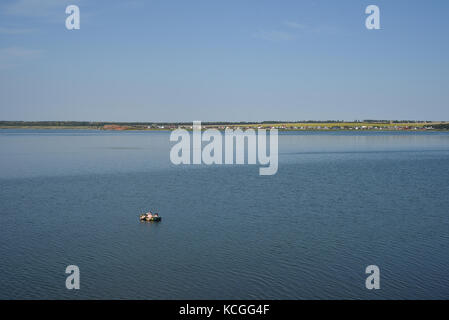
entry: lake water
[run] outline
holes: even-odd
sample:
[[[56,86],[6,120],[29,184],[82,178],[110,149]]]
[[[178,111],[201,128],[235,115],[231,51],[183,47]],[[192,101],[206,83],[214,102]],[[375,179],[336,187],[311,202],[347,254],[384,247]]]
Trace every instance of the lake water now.
[[[259,166],[173,166],[169,160],[169,132],[120,132],[56,130],[0,130],[0,299],[126,299],[336,299],[449,298],[449,134],[434,132],[417,133],[395,132],[315,132],[279,133],[279,170],[275,176],[259,176]],[[381,290],[370,291],[365,288],[365,267],[373,264],[379,266],[381,273]],[[73,264],[80,268],[81,290],[65,289],[65,267]],[[157,210],[164,219],[158,225],[138,222],[138,214],[147,209]]]

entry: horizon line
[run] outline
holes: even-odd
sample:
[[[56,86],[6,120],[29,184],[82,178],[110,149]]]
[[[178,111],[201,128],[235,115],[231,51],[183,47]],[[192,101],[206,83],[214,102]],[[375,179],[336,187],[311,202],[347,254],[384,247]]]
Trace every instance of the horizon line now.
[[[195,121],[199,121],[202,123],[217,124],[215,123],[224,124],[245,123],[249,124],[270,123],[315,123],[338,122],[346,123],[369,122],[449,122],[449,120],[426,120],[418,119],[420,120],[412,119],[362,119],[346,120],[336,119],[318,120],[311,119],[305,120],[272,120],[250,121],[246,120],[234,121],[220,120],[210,121],[194,120],[188,121],[182,120],[184,121],[118,121],[96,120],[0,120],[0,123],[11,123],[15,122],[28,123],[55,123],[59,122],[68,123],[96,123],[107,124],[109,123],[146,124],[150,123],[155,124],[189,124]]]

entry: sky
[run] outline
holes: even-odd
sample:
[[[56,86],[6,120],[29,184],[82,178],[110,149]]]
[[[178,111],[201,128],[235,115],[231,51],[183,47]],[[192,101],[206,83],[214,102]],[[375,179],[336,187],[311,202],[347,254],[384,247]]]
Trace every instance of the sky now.
[[[192,0],[188,1],[158,0],[1,0],[0,5],[0,120],[140,121],[246,121],[353,120],[374,119],[449,120],[449,0],[369,0],[293,0]],[[380,8],[380,30],[368,30],[365,26],[365,8],[372,3]],[[67,30],[65,7],[72,4],[79,6],[81,18],[80,30]]]

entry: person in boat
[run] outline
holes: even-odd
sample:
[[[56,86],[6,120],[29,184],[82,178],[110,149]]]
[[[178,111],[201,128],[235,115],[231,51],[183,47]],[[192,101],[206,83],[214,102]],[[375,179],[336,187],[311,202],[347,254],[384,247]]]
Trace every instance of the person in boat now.
[[[159,217],[158,213],[155,213],[154,215],[155,219],[157,217]]]
[[[146,218],[151,219],[153,216],[154,215],[150,212],[152,211],[148,212],[146,215]]]

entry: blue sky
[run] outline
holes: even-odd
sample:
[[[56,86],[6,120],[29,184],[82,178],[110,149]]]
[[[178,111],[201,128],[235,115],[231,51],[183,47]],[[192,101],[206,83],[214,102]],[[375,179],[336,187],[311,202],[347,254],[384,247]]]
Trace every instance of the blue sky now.
[[[408,119],[449,120],[449,1],[397,0],[393,1],[333,0],[282,1],[250,0],[159,1],[71,0],[2,0],[0,4],[0,120],[79,120],[102,121],[240,121],[330,119],[348,120],[361,119]],[[81,13],[81,29],[69,31],[65,27],[65,7],[70,4],[79,5]],[[366,30],[365,25],[365,7],[371,4],[379,5],[381,14],[381,30]]]

